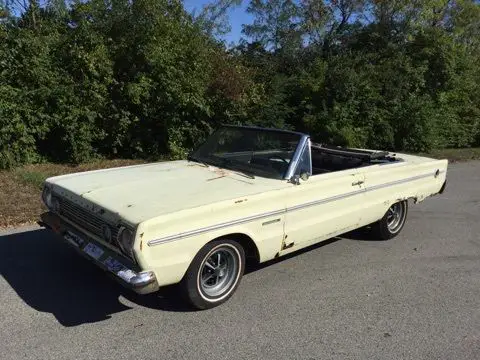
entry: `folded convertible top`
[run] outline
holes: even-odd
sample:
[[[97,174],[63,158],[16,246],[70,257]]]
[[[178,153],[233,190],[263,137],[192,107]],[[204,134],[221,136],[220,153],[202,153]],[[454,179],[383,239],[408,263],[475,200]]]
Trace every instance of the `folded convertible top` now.
[[[312,143],[311,146],[325,153],[352,158],[355,158],[363,161],[386,160],[395,160],[392,158],[388,159],[388,157],[391,157],[390,153],[386,151],[372,151],[352,149],[325,145],[322,144]]]

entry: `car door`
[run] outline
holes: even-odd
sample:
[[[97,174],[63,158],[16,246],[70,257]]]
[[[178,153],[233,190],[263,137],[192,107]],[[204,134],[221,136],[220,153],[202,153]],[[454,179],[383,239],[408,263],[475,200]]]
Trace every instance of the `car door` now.
[[[357,227],[361,220],[364,199],[365,195],[364,190],[364,174],[358,169],[344,170],[311,176],[306,180],[300,180],[296,184],[292,183],[290,188],[286,190],[285,200],[286,204],[285,231],[284,248],[292,247],[297,249],[351,230]],[[308,158],[309,154],[305,154],[305,159],[304,163],[308,164]],[[300,173],[305,170],[300,169],[295,172]]]

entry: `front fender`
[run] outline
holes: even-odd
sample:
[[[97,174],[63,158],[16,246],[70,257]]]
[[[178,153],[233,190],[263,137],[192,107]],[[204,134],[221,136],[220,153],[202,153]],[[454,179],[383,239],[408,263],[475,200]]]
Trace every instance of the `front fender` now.
[[[135,248],[136,257],[142,267],[153,270],[160,286],[170,285],[181,281],[197,253],[208,243],[221,237],[227,237],[234,234],[242,234],[252,239],[257,249],[261,262],[273,259],[280,250],[283,239],[283,228],[284,214],[272,220],[261,219],[240,225],[226,226],[218,229],[208,230],[192,235],[184,236],[179,232],[176,237],[164,237],[162,242],[159,238],[149,238],[144,235]],[[138,234],[148,234],[147,228],[141,225],[138,230]],[[203,229],[189,229],[187,224],[184,233],[190,233],[194,231]]]

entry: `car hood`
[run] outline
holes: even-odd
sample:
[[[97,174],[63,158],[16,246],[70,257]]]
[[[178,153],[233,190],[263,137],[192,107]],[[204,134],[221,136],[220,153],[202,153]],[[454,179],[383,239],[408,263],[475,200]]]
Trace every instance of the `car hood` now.
[[[165,162],[106,169],[65,175],[46,179],[58,191],[65,190],[116,214],[132,224],[137,224],[143,221],[162,215],[186,209],[202,206],[221,201],[240,198],[259,193],[284,187],[286,181],[257,177],[253,179],[239,172],[208,166],[194,162],[182,161]]]

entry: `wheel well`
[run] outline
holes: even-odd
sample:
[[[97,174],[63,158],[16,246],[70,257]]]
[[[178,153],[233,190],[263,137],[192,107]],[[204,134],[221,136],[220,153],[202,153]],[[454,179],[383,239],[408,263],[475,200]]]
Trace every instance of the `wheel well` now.
[[[245,252],[246,260],[247,264],[252,264],[252,265],[260,263],[260,257],[258,249],[255,243],[249,236],[242,233],[233,233],[231,234],[225,235],[219,238],[215,239],[216,240],[223,238],[226,238],[237,241],[243,248]]]

